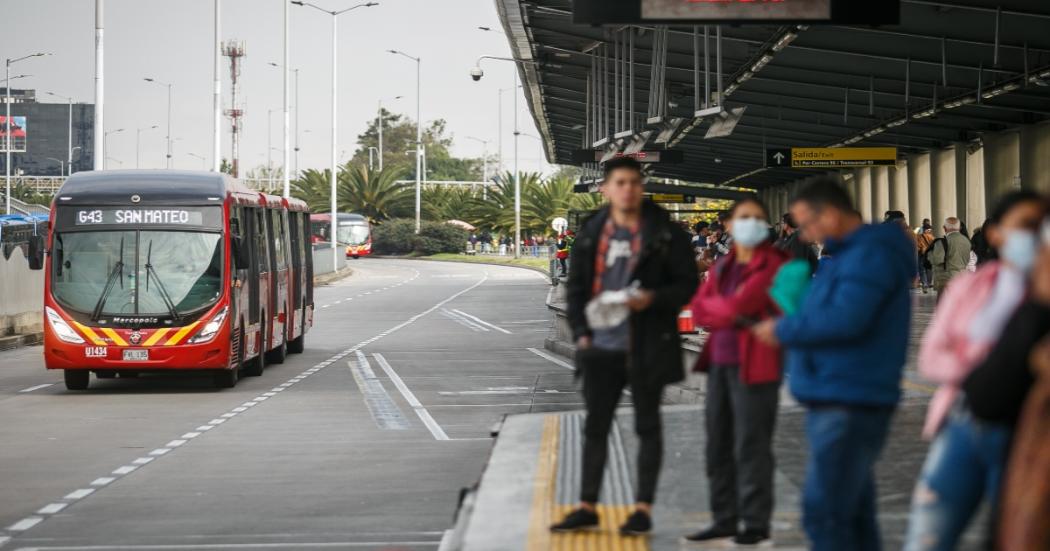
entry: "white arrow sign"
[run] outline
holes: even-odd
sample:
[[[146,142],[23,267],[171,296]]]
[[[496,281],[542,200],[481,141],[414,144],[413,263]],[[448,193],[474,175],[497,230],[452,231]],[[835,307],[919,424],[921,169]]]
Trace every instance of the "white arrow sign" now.
[[[782,164],[783,161],[785,157],[784,153],[778,152],[773,155],[773,157],[778,165]]]

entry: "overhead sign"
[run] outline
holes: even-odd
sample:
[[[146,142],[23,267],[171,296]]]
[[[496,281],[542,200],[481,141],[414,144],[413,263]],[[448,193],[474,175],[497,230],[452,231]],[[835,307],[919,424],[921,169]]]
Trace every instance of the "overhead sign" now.
[[[894,166],[897,161],[897,147],[862,147],[860,148],[775,148],[766,150],[766,166],[772,168],[850,168],[876,166]]]
[[[792,23],[886,25],[898,24],[900,20],[900,0],[614,0],[572,0],[573,23],[593,25],[612,25],[656,23],[681,24],[687,23],[706,24],[728,23],[735,24],[777,24]]]
[[[0,115],[0,152],[6,151],[7,146],[8,134],[10,131],[10,138],[11,152],[26,152],[27,148],[27,116],[11,116],[9,122],[6,116]]]
[[[222,228],[222,207],[216,206],[199,207],[160,206],[156,207],[58,207],[57,226],[83,228],[93,226],[147,227],[152,226],[188,226]]]
[[[672,204],[694,204],[696,201],[696,196],[691,195],[658,193],[650,196],[651,200],[657,203]]]
[[[680,163],[684,161],[684,156],[681,150],[657,150],[639,151],[631,153],[617,153],[610,156],[608,152],[604,150],[578,149],[573,154],[573,161],[579,163],[603,162],[613,158],[626,157],[632,158],[643,164],[654,163]]]
[[[703,0],[641,0],[641,17],[645,20],[778,20],[829,20],[831,16],[831,0]]]

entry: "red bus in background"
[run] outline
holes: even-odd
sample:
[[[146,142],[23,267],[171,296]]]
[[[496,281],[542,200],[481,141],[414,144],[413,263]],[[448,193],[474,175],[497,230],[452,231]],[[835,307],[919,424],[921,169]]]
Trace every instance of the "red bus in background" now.
[[[31,266],[46,269],[44,355],[47,369],[64,369],[67,389],[87,389],[92,371],[100,378],[136,376],[142,372],[169,370],[210,370],[215,387],[234,387],[240,375],[259,376],[267,363],[283,363],[287,352],[302,352],[313,314],[313,271],[308,210],[304,202],[254,192],[227,175],[208,172],[138,170],[82,172],[68,178],[52,204],[50,231],[45,248],[42,240],[30,244]]]
[[[372,243],[370,223],[366,217],[357,214],[337,213],[337,227],[336,234],[337,246],[345,246],[345,255],[349,258],[356,258],[372,254]],[[331,222],[331,214],[310,214],[313,242],[330,242]]]

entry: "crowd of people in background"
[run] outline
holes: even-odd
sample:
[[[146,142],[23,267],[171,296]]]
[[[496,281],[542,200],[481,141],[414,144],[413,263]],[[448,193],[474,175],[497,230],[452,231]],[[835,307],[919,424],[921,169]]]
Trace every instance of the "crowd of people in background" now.
[[[666,257],[679,241],[660,207],[641,201],[640,167],[628,160],[610,163],[602,189],[611,202],[586,224],[569,266],[569,308],[587,412],[581,506],[551,529],[563,531],[593,527],[611,413],[624,386],[632,387],[640,445],[638,505],[622,532],[648,532],[660,457],[659,388],[677,379],[680,355],[659,356],[655,350],[671,348],[662,332],[685,302],[686,275],[700,280],[690,306],[695,323],[707,331],[701,355],[694,369],[707,375],[704,418],[710,525],[684,537],[685,542],[731,541],[739,547],[771,543],[775,458],[772,450],[782,381],[806,411],[807,464],[801,504],[803,528],[814,551],[880,550],[875,466],[883,451],[901,397],[915,302],[933,290],[938,306],[921,339],[918,365],[921,376],[939,386],[930,401],[922,436],[932,442],[913,493],[905,551],[955,549],[982,503],[991,507],[986,547],[1010,551],[1050,549],[1050,300],[1050,220],[1047,198],[1033,192],[1017,191],[1000,198],[981,228],[971,236],[959,217],[946,217],[938,233],[929,218],[913,229],[900,211],[889,211],[879,224],[866,224],[840,182],[830,177],[811,182],[792,199],[789,213],[771,213],[758,198],[744,198],[714,220],[692,226],[693,271]]]

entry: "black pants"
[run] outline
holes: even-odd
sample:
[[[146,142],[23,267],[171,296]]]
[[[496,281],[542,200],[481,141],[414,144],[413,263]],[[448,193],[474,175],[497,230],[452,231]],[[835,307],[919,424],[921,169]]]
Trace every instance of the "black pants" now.
[[[653,503],[663,454],[662,430],[660,409],[663,387],[640,384],[629,377],[626,353],[592,349],[578,351],[577,356],[577,368],[583,376],[583,395],[587,411],[584,432],[584,442],[581,493],[581,501],[591,503],[598,502],[608,449],[608,437],[623,388],[630,384],[635,415],[635,429],[640,441],[637,464],[638,470],[638,486],[636,496],[638,502]]]
[[[748,385],[741,381],[737,366],[713,365],[708,371],[705,409],[707,474],[710,488],[710,507],[715,525],[721,528],[736,529],[739,521],[743,521],[746,529],[769,532],[773,506],[774,476],[774,460],[772,445],[779,398],[779,383]]]

